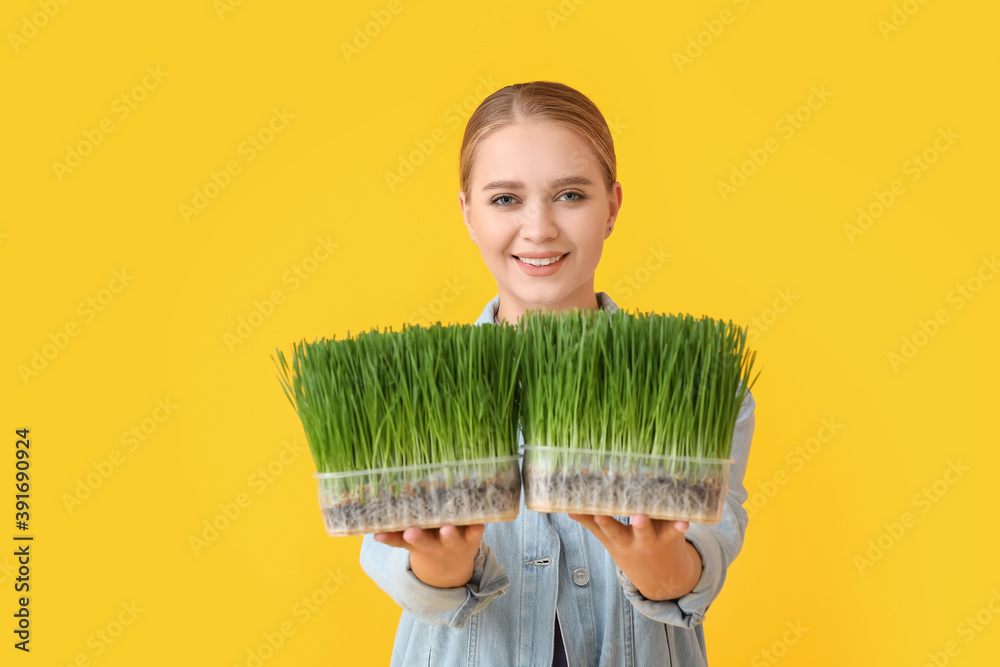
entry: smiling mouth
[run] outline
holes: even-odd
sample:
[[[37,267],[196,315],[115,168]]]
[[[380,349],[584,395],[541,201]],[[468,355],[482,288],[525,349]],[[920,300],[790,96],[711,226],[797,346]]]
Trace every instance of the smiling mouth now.
[[[564,253],[564,254],[547,258],[531,259],[519,257],[515,255],[514,257],[520,260],[521,262],[535,266],[545,266],[556,263],[570,253]]]

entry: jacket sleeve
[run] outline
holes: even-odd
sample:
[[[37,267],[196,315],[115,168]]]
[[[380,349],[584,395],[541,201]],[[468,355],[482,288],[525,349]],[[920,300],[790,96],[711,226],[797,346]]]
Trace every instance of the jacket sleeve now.
[[[619,568],[617,574],[626,596],[636,609],[649,618],[667,624],[691,628],[704,621],[708,609],[722,589],[727,569],[741,550],[748,520],[748,516],[742,505],[749,496],[743,484],[755,422],[755,401],[748,391],[736,419],[730,456],[735,462],[731,464],[728,490],[722,517],[718,524],[691,523],[684,535],[700,554],[703,566],[701,577],[691,592],[674,600],[656,601],[645,598]]]
[[[363,539],[360,555],[360,566],[372,580],[401,607],[428,624],[463,628],[471,616],[486,607],[491,600],[506,593],[509,583],[503,567],[488,545],[482,543],[475,557],[472,577],[465,586],[453,588],[437,588],[424,583],[415,576],[410,567],[409,550],[390,546],[375,541],[372,534],[366,534]]]

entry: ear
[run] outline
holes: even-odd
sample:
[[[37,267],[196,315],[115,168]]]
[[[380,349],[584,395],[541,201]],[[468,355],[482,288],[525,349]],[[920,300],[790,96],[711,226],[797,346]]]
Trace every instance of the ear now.
[[[612,191],[609,196],[609,215],[606,222],[604,235],[605,239],[609,238],[621,207],[623,196],[620,182],[616,181],[612,187]]]
[[[471,240],[478,245],[478,242],[475,230],[470,219],[470,208],[465,199],[465,194],[463,191],[459,191],[458,195],[459,199],[460,210],[462,211],[464,222]]]

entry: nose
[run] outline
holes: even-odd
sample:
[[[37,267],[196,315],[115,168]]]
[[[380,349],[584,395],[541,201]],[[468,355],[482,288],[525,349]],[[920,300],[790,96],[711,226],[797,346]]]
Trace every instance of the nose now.
[[[520,235],[523,239],[536,243],[540,243],[557,236],[558,229],[553,211],[550,207],[533,200],[524,209],[519,221],[520,227]]]

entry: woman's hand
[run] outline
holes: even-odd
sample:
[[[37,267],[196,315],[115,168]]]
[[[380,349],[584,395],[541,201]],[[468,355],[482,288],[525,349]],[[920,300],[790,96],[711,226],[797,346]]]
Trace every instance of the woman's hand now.
[[[691,592],[701,577],[702,565],[700,554],[683,536],[689,526],[689,522],[653,519],[641,514],[633,516],[630,525],[623,525],[611,516],[571,514],[567,515],[587,527],[605,547],[617,565],[648,600],[665,600],[676,599]]]
[[[485,528],[484,523],[465,526],[446,525],[439,528],[427,529],[411,526],[402,531],[376,533],[373,537],[375,541],[395,547],[407,549],[410,553],[410,567],[416,577],[428,585],[440,588],[451,588],[464,586],[472,577],[475,556],[479,548]]]

